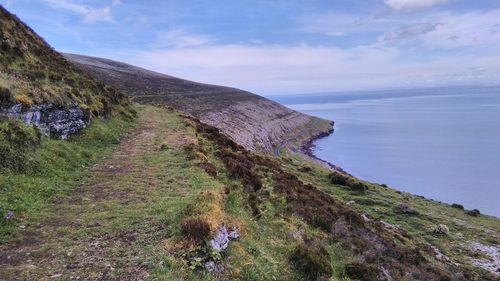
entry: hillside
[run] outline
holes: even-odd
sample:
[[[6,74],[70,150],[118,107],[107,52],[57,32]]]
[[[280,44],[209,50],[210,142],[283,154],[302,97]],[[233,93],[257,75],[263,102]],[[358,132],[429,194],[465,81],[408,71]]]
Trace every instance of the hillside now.
[[[135,114],[127,97],[114,89],[95,80],[75,67],[62,56],[56,52],[40,37],[16,17],[0,6],[0,151],[0,171],[23,171],[35,169],[37,165],[33,160],[33,153],[40,146],[42,135],[64,139],[80,132],[91,124],[96,117],[100,119],[108,119],[114,116],[122,115],[132,120]]]
[[[92,117],[98,117],[108,118],[114,114],[126,112],[124,108],[129,105],[127,98],[115,90],[95,80],[83,73],[51,48],[45,41],[17,18],[0,6],[0,117],[16,117],[26,123],[33,124],[42,130],[45,134],[64,138],[83,129],[89,122]]]
[[[203,122],[216,127],[249,150],[271,152],[292,137],[299,143],[308,140],[317,135],[331,130],[331,122],[297,112],[267,99],[251,93],[233,88],[203,84],[185,80],[154,72],[119,62],[99,58],[70,54],[63,54],[67,59],[75,63],[95,78],[124,92],[131,96],[133,101],[141,103],[168,105],[198,118]]]
[[[500,231],[500,220],[482,215],[469,215],[463,210],[381,186],[364,182],[335,173],[297,157],[273,157],[249,152],[223,135],[217,129],[174,111],[160,107],[140,106],[138,123],[131,127],[117,127],[121,123],[93,125],[82,136],[69,141],[55,141],[45,144],[39,157],[49,154],[54,161],[45,162],[41,175],[0,175],[0,186],[7,191],[0,203],[1,208],[10,202],[16,208],[22,201],[24,208],[16,209],[12,218],[0,224],[3,234],[7,229],[11,233],[0,248],[0,280],[84,279],[89,280],[479,280],[499,280],[494,274],[498,267],[498,235]],[[94,138],[109,139],[112,127],[118,136],[131,132],[120,142],[97,142]],[[50,185],[65,188],[49,190]],[[38,182],[41,190],[32,189]],[[47,177],[42,175],[64,175]]]
[[[500,279],[500,220],[457,205],[452,206],[392,189],[386,186],[362,181],[312,162],[286,149],[274,155],[263,153],[291,142],[295,146],[299,135],[310,136],[330,127],[330,123],[295,112],[252,94],[229,88],[199,84],[100,59],[79,57],[101,66],[79,66],[87,70],[80,71],[54,51],[30,29],[2,8],[0,16],[2,40],[1,66],[0,157],[0,280],[318,280],[454,280],[495,281]],[[145,104],[130,103],[126,96],[94,79],[99,72],[104,82],[131,92],[132,98]],[[209,124],[216,114],[232,130],[219,129]],[[250,132],[264,134],[264,138],[250,139]],[[258,123],[273,118],[271,125]]]

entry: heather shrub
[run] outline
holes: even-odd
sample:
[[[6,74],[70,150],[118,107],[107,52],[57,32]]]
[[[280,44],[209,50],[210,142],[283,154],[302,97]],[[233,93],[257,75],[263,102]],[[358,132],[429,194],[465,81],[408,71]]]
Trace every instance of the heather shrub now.
[[[324,276],[329,276],[333,273],[332,268],[330,262],[331,258],[330,255],[323,245],[317,242],[316,243],[306,244],[300,244],[295,250],[292,255],[290,260],[295,267],[301,271],[311,279],[313,280],[319,277]]]
[[[0,108],[6,107],[10,106],[14,104],[14,100],[12,96],[11,92],[8,88],[1,86],[0,87]]]
[[[470,210],[466,211],[466,214],[474,217],[478,217],[480,215],[480,211],[477,209],[472,209],[474,210]]]

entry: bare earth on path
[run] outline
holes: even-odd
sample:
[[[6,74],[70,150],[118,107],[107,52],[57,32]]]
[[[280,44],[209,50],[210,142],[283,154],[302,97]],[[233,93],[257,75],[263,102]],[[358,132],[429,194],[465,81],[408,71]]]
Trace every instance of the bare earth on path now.
[[[185,128],[179,116],[164,109],[152,107],[144,107],[140,115],[137,128],[121,142],[111,156],[94,166],[90,174],[80,185],[69,191],[67,195],[54,201],[47,216],[37,223],[20,229],[13,242],[0,247],[0,280],[142,280],[148,277],[146,269],[154,253],[153,249],[162,239],[162,230],[166,226],[161,224],[149,208],[154,198],[155,189],[169,188],[169,171],[174,171],[181,161],[176,162],[181,147],[187,142],[192,141],[193,137]],[[173,190],[171,196],[182,196],[182,190]],[[167,145],[170,149],[165,152],[160,149],[161,144]]]

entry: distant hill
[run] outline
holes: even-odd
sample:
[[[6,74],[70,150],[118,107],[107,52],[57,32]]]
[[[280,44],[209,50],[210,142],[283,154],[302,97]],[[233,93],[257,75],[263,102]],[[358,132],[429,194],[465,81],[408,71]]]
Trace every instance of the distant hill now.
[[[274,149],[288,143],[288,139],[293,139],[295,144],[300,143],[320,134],[331,130],[331,123],[332,122],[303,114],[285,107],[275,102],[249,92],[233,88],[204,84],[181,79],[123,63],[105,59],[72,54],[62,54],[69,60],[75,63],[95,78],[120,90],[132,97],[134,101],[141,103],[168,105],[199,118],[203,122],[207,123],[220,129],[238,143],[251,150],[270,152]]]

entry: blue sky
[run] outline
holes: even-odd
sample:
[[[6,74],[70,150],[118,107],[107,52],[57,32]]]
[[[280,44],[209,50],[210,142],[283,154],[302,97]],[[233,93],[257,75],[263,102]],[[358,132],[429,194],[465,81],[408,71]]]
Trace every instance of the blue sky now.
[[[1,4],[21,18],[57,50],[103,57],[119,60],[168,74],[197,81],[232,86],[263,94],[289,94],[315,92],[389,88],[479,85],[500,85],[500,0],[303,0],[195,0],[152,1],[106,0],[0,0]]]

